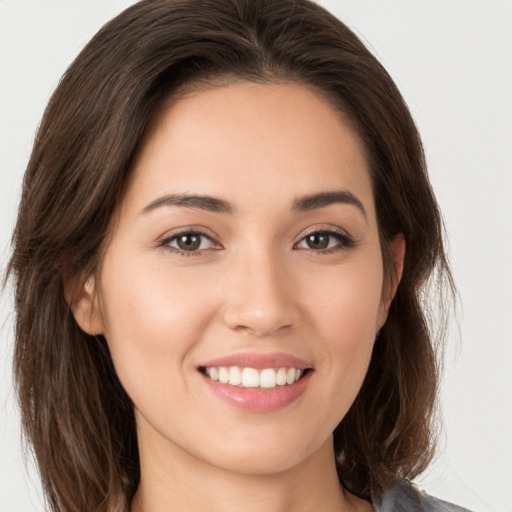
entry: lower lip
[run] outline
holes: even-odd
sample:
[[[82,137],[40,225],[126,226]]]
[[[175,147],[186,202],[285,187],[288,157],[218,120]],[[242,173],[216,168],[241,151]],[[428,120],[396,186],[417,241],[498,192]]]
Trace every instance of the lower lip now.
[[[312,371],[308,371],[300,380],[290,385],[280,386],[273,388],[266,389],[256,388],[244,388],[221,383],[203,375],[202,376],[205,382],[213,392],[219,397],[230,404],[238,408],[256,412],[268,412],[277,410],[287,406],[299,398],[305,390],[311,377]]]

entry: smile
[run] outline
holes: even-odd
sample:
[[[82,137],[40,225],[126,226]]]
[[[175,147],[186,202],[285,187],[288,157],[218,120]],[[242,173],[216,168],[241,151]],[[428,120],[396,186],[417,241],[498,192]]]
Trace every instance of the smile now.
[[[205,367],[201,369],[203,373],[211,379],[220,383],[243,388],[255,388],[272,389],[280,386],[288,386],[298,381],[304,374],[307,370],[291,367],[269,368],[257,369],[249,367],[240,367],[236,366],[226,367],[222,366],[218,367]]]
[[[203,362],[197,369],[209,391],[228,404],[237,408],[253,412],[272,412],[291,405],[298,400],[305,392],[314,373],[314,368],[312,363],[304,359],[285,353],[266,353],[244,352],[230,355]]]

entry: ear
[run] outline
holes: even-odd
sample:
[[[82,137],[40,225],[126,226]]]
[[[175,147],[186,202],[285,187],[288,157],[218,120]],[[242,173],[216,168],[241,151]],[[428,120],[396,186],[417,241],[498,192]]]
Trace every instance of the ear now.
[[[393,262],[392,274],[389,278],[385,280],[382,296],[381,307],[377,328],[378,331],[384,324],[387,318],[390,306],[402,277],[403,272],[406,244],[405,238],[402,233],[399,233],[393,240],[390,245],[390,251]]]
[[[76,321],[82,330],[91,335],[98,335],[104,333],[104,326],[101,312],[99,307],[94,276],[90,276],[77,291],[74,278],[68,276],[63,278],[65,297],[70,307]]]

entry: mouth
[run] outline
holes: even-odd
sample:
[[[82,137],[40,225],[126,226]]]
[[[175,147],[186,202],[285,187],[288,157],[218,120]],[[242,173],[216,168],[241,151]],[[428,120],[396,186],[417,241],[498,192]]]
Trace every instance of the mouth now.
[[[268,412],[275,411],[291,405],[300,399],[308,387],[314,370],[313,365],[308,361],[283,353],[262,354],[258,353],[238,353],[203,363],[197,369],[208,389],[215,395],[232,406],[253,412]]]
[[[236,387],[250,389],[266,389],[270,390],[280,387],[291,386],[297,382],[312,370],[308,368],[285,367],[260,369],[249,367],[229,366],[202,366],[198,368],[202,374],[214,381]]]

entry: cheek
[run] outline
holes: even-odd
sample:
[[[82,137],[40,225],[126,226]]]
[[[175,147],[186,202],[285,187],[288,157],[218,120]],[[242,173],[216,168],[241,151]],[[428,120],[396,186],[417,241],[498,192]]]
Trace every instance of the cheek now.
[[[148,261],[126,260],[118,256],[114,258],[105,259],[102,275],[102,311],[105,327],[105,335],[119,379],[136,405],[142,397],[162,395],[162,385],[181,386],[179,376],[186,365],[199,337],[202,322],[207,321],[207,312],[211,302],[207,295],[200,292],[198,283],[176,273],[172,274],[162,265],[148,264]]]
[[[170,272],[165,264],[155,264],[141,258],[140,261],[124,259],[117,257],[114,266],[110,260],[105,260],[102,283],[103,314],[107,336],[115,342],[120,338],[135,344],[139,344],[146,350],[150,345],[156,350],[169,349],[169,341],[181,338],[184,332],[198,324],[190,321],[197,311],[198,304],[208,298],[199,291],[199,279],[193,280],[174,272]]]
[[[381,314],[381,303],[383,274],[381,261],[378,257],[379,253],[374,254],[370,253],[366,258],[355,258],[350,264],[342,265],[338,268],[327,269],[325,273],[315,273],[313,282],[304,284],[313,292],[309,294],[308,303],[310,304],[309,309],[313,311],[312,317],[316,319],[316,328],[325,333],[325,338],[330,340],[336,345],[336,340],[344,340],[343,346],[358,345],[358,341],[369,337],[373,339],[375,335]]]
[[[310,296],[310,308],[313,328],[322,342],[317,348],[320,354],[321,367],[318,372],[329,376],[329,384],[333,397],[333,402],[338,404],[335,409],[343,414],[347,411],[356,396],[365,377],[371,356],[381,314],[382,268],[379,258],[373,258],[368,261],[361,261],[333,272],[321,279],[317,276],[316,292]]]

